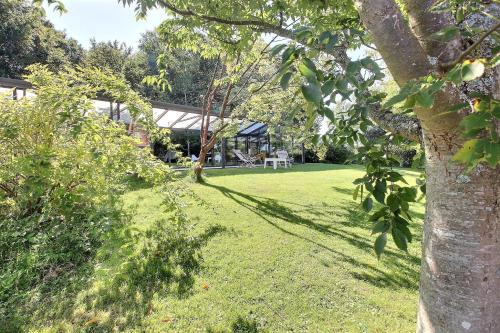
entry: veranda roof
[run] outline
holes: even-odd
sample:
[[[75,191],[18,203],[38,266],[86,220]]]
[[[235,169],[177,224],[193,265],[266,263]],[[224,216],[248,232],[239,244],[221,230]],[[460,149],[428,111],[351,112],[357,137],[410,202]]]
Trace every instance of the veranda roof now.
[[[175,130],[200,130],[201,126],[201,108],[158,101],[150,101],[153,108],[153,117],[158,126],[162,128],[169,128]],[[0,93],[8,93],[14,89],[14,98],[29,97],[34,95],[29,82],[22,80],[4,78],[0,77]],[[120,108],[120,117],[119,121],[126,123],[130,123],[130,116],[125,105],[113,102],[104,98],[94,100],[95,109],[100,113],[105,114],[110,114],[110,108],[114,109],[114,119],[117,120],[117,109]],[[242,119],[239,131],[236,136],[261,136],[265,134],[267,130],[267,125],[257,122],[244,122]],[[219,118],[216,114],[210,117],[210,124],[209,129],[213,129],[211,125]],[[229,117],[224,120],[229,121]]]

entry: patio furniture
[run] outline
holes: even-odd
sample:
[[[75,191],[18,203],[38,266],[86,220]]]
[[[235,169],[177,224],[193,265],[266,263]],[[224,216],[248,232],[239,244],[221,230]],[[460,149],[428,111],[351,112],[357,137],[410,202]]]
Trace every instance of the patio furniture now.
[[[273,169],[277,169],[279,163],[284,163],[285,168],[289,167],[289,163],[287,159],[286,158],[274,157],[268,157],[270,158],[265,158],[264,164],[264,168],[266,168],[268,162],[272,162],[273,164]]]
[[[293,157],[290,157],[287,151],[285,150],[278,150],[276,153],[276,154],[278,158],[282,158],[286,159],[290,167],[291,167],[294,161]]]
[[[233,151],[235,155],[242,164],[244,166],[251,167],[255,167],[255,163],[256,159],[257,158],[249,156],[243,153],[239,150],[233,150]]]
[[[198,161],[199,158],[195,155],[193,153],[191,156],[191,161],[195,162]]]

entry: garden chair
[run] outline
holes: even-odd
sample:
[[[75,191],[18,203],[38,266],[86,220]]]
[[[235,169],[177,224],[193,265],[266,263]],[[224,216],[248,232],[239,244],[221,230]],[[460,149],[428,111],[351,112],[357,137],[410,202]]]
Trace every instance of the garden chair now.
[[[255,167],[255,163],[256,159],[255,157],[248,156],[240,151],[241,150],[233,150],[233,151],[235,155],[242,164],[243,166],[250,167]]]
[[[290,157],[287,151],[285,150],[277,150],[276,153],[277,157],[281,159],[285,159],[288,163],[290,167],[292,166],[294,159]]]

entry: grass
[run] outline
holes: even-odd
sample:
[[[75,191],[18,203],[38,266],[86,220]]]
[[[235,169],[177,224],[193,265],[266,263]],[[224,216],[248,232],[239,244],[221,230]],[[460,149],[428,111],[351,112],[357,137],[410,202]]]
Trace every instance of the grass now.
[[[147,274],[147,264],[137,267],[128,259],[133,251],[129,246],[130,231],[117,234],[100,250],[99,263],[86,271],[87,279],[75,280],[61,289],[58,297],[48,298],[44,306],[34,312],[32,331],[106,332],[110,331],[159,332],[414,332],[418,292],[421,221],[414,222],[412,230],[416,236],[407,254],[397,251],[391,240],[385,256],[379,262],[373,253],[369,222],[352,199],[352,180],[363,174],[358,166],[315,165],[295,166],[291,169],[232,169],[208,171],[205,184],[191,184],[192,189],[205,203],[189,205],[188,212],[194,226],[190,233],[199,237],[188,239],[178,246],[192,248],[197,254],[201,251],[203,260],[196,256],[177,264],[163,280]],[[162,198],[150,189],[137,186],[125,195],[125,204],[135,208],[131,223],[138,230],[150,229],[161,216],[160,205]],[[411,208],[417,217],[422,218],[423,207],[419,203]],[[411,179],[415,174],[407,172]]]

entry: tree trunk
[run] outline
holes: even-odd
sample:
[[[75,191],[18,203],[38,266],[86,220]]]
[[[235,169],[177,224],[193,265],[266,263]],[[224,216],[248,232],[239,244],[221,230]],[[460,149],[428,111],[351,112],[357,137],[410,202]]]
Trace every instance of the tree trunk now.
[[[457,146],[453,143],[457,139],[446,135],[429,135],[424,131],[426,153],[427,197],[423,242],[423,251],[420,281],[420,296],[417,332],[500,332],[500,237],[499,202],[500,168],[492,169],[481,165],[468,175],[464,175],[464,167],[449,162]]]
[[[459,123],[463,115],[445,113],[451,106],[460,102],[459,92],[450,86],[436,95],[433,109],[416,108],[415,112],[422,126],[426,158],[427,187],[426,214],[424,226],[422,263],[420,281],[420,297],[417,329],[418,333],[451,332],[500,332],[500,237],[499,202],[500,168],[493,169],[480,165],[467,175],[464,167],[451,162],[452,155],[463,145]],[[427,59],[433,49],[444,59],[453,59],[460,50],[453,44],[437,45],[428,38],[429,34],[449,24],[446,19],[429,13],[426,9],[433,1],[405,0],[418,40],[408,27],[394,0],[356,0],[355,3],[365,26],[372,34],[373,40],[397,83],[401,86],[410,80],[423,76],[432,69]]]
[[[203,181],[202,176],[202,174],[204,166],[207,153],[202,146],[202,148],[199,155],[198,160],[195,164],[194,169],[193,168],[195,180],[197,182],[201,182]]]

